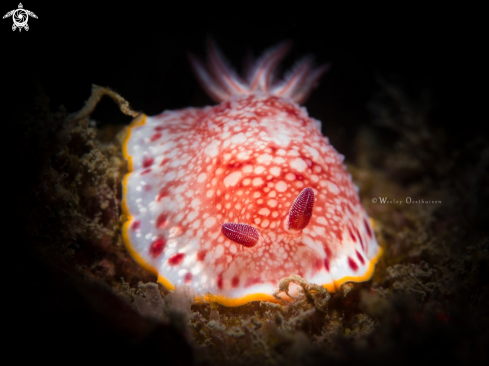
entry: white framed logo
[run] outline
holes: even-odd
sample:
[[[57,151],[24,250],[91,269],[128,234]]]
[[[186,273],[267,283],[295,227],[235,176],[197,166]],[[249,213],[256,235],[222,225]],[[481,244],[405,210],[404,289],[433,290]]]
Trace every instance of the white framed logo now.
[[[8,17],[13,17],[13,23],[12,30],[14,31],[19,28],[19,32],[24,28],[27,32],[29,29],[28,22],[29,16],[37,19],[38,17],[33,12],[23,8],[22,3],[19,3],[18,8],[8,12],[8,13],[3,16],[3,20]]]

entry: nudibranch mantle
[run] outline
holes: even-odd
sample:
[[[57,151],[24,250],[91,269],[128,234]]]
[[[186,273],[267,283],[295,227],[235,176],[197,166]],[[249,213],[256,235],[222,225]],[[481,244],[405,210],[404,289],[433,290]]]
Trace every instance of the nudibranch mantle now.
[[[357,190],[343,164],[343,159],[322,135],[320,122],[308,116],[307,111],[296,103],[303,101],[326,67],[311,69],[310,59],[304,59],[282,83],[271,84],[272,70],[289,46],[283,43],[257,60],[245,83],[229,69],[216,47],[210,44],[208,69],[197,58],[191,58],[197,76],[208,92],[220,105],[169,111],[153,117],[141,115],[129,126],[123,145],[123,152],[130,169],[123,182],[123,211],[128,218],[123,227],[123,239],[130,253],[137,262],[158,275],[158,281],[171,290],[176,285],[189,285],[199,294],[211,293],[216,301],[228,306],[234,306],[255,300],[277,301],[273,296],[281,278],[296,274],[333,292],[345,281],[364,281],[370,279],[376,262],[381,253],[368,217],[359,200]]]

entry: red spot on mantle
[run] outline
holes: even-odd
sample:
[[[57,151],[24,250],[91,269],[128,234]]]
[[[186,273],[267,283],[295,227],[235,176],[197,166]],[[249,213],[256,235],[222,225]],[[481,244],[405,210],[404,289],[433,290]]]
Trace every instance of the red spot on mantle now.
[[[367,233],[370,239],[372,239],[372,232],[370,228],[370,226],[364,217],[364,225]]]
[[[165,239],[161,237],[152,242],[149,248],[149,253],[153,258],[159,256],[163,250],[166,243]]]
[[[162,198],[163,198],[169,195],[168,192],[169,191],[165,188],[162,188],[159,193],[156,200],[157,200],[158,203]]]
[[[185,256],[185,254],[183,253],[178,253],[169,258],[168,263],[168,264],[172,265],[176,265],[180,264],[183,260]]]
[[[330,265],[329,264],[329,258],[325,258],[324,261],[324,266],[326,270],[327,271],[329,272]]]
[[[354,260],[352,258],[348,257],[348,264],[351,269],[356,272],[358,270],[358,266]]]
[[[223,283],[222,274],[219,274],[217,280],[217,285],[220,290],[222,290],[223,286]]]
[[[153,163],[154,159],[151,157],[146,157],[143,159],[142,166],[144,168],[146,168],[150,167]]]
[[[156,222],[156,228],[161,229],[166,227],[168,223],[167,216],[166,214],[160,214],[157,219]]]
[[[356,252],[357,256],[362,265],[366,264],[365,263],[365,261],[362,255],[357,251]]]
[[[355,231],[360,242],[362,249],[363,250],[365,250],[364,245],[362,238],[362,237],[359,232],[357,228],[355,226]]]
[[[204,261],[207,251],[203,250],[202,250],[197,253],[197,260],[200,261]]]
[[[239,283],[239,279],[238,276],[234,276],[232,279],[232,280],[231,284],[233,288],[234,288],[238,287]]]
[[[130,229],[134,231],[139,230],[141,222],[139,221],[141,220],[136,220],[132,223],[131,227],[132,228]]]
[[[190,284],[190,283],[192,279],[192,274],[193,273],[187,272],[184,277],[185,284]]]
[[[151,169],[147,169],[145,170],[139,174],[141,175],[141,176],[149,173],[150,171],[151,173]]]
[[[153,142],[159,139],[162,135],[162,134],[158,132],[159,133],[155,133],[150,139],[150,142]]]
[[[353,241],[354,242],[356,243],[357,241],[356,237],[354,236],[353,232],[352,232],[350,227],[348,227],[349,234],[351,238]]]
[[[163,166],[167,164],[170,160],[171,159],[166,158],[162,160],[159,166]]]

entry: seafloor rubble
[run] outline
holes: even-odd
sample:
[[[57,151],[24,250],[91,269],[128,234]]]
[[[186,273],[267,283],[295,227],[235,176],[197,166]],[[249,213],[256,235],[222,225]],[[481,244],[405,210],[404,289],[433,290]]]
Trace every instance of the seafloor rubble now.
[[[213,302],[193,302],[194,295],[188,288],[178,287],[172,294],[156,282],[156,277],[139,267],[129,256],[121,240],[121,181],[126,169],[117,135],[122,128],[110,126],[99,129],[90,118],[91,106],[81,114],[70,114],[62,108],[54,112],[49,109],[49,100],[40,87],[32,89],[27,112],[16,117],[17,158],[21,166],[29,167],[21,183],[14,211],[24,237],[14,249],[13,256],[21,252],[23,260],[10,269],[10,277],[17,279],[8,290],[15,299],[29,297],[28,304],[17,305],[18,326],[13,334],[24,341],[54,347],[53,358],[64,348],[81,358],[96,351],[113,359],[135,359],[137,364],[156,356],[163,364],[308,365],[363,363],[428,364],[450,360],[465,364],[483,364],[488,362],[489,326],[489,237],[484,224],[488,217],[489,149],[484,136],[473,136],[462,146],[452,146],[444,131],[431,128],[425,102],[411,99],[395,86],[380,80],[381,90],[370,106],[376,124],[360,129],[354,142],[357,159],[347,166],[359,188],[364,207],[375,222],[375,233],[384,251],[371,281],[344,284],[340,291],[331,294],[295,275],[283,280],[282,291],[290,281],[300,284],[303,290],[299,297],[284,305],[259,302],[228,308]],[[393,146],[382,145],[381,134],[387,129],[395,131],[397,143]]]

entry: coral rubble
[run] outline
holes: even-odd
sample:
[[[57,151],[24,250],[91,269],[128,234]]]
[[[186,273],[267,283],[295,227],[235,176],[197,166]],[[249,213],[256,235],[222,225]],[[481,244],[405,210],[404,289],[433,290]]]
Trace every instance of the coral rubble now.
[[[464,167],[454,164],[448,139],[439,138],[442,133],[431,128],[426,113],[393,85],[383,82],[383,93],[372,105],[373,112],[385,128],[393,128],[398,135],[397,146],[379,146],[381,153],[371,152],[372,141],[378,141],[380,131],[373,127],[361,129],[356,140],[358,159],[347,167],[359,187],[363,203],[375,223],[375,232],[384,251],[371,280],[363,283],[345,283],[339,291],[331,293],[294,275],[282,280],[276,292],[287,292],[290,282],[300,286],[300,294],[289,303],[252,302],[238,307],[225,307],[211,300],[197,299],[185,286],[170,292],[156,282],[156,276],[141,268],[131,259],[121,241],[121,180],[126,170],[116,135],[121,129],[110,126],[99,129],[89,116],[98,99],[77,114],[69,115],[63,108],[51,113],[47,97],[40,88],[31,92],[37,99],[17,121],[18,160],[31,168],[16,201],[16,215],[21,218],[23,262],[10,273],[24,271],[26,278],[18,288],[32,288],[29,321],[38,327],[34,335],[52,326],[79,342],[101,349],[124,345],[144,358],[147,353],[157,352],[175,364],[294,365],[344,364],[360,360],[364,363],[424,364],[452,360],[470,364],[487,362],[489,337],[489,289],[486,281],[489,267],[489,238],[477,219],[484,211],[477,204],[478,197],[488,197],[488,155],[476,136],[468,148],[458,153],[469,161]],[[407,203],[407,196],[413,201],[432,200],[442,203]],[[55,339],[68,348],[70,343],[60,335]],[[393,112],[400,104],[403,108],[399,115]],[[68,328],[63,319],[72,321],[73,326]],[[380,197],[387,197],[391,203],[382,203]],[[51,320],[39,319],[47,313]]]

